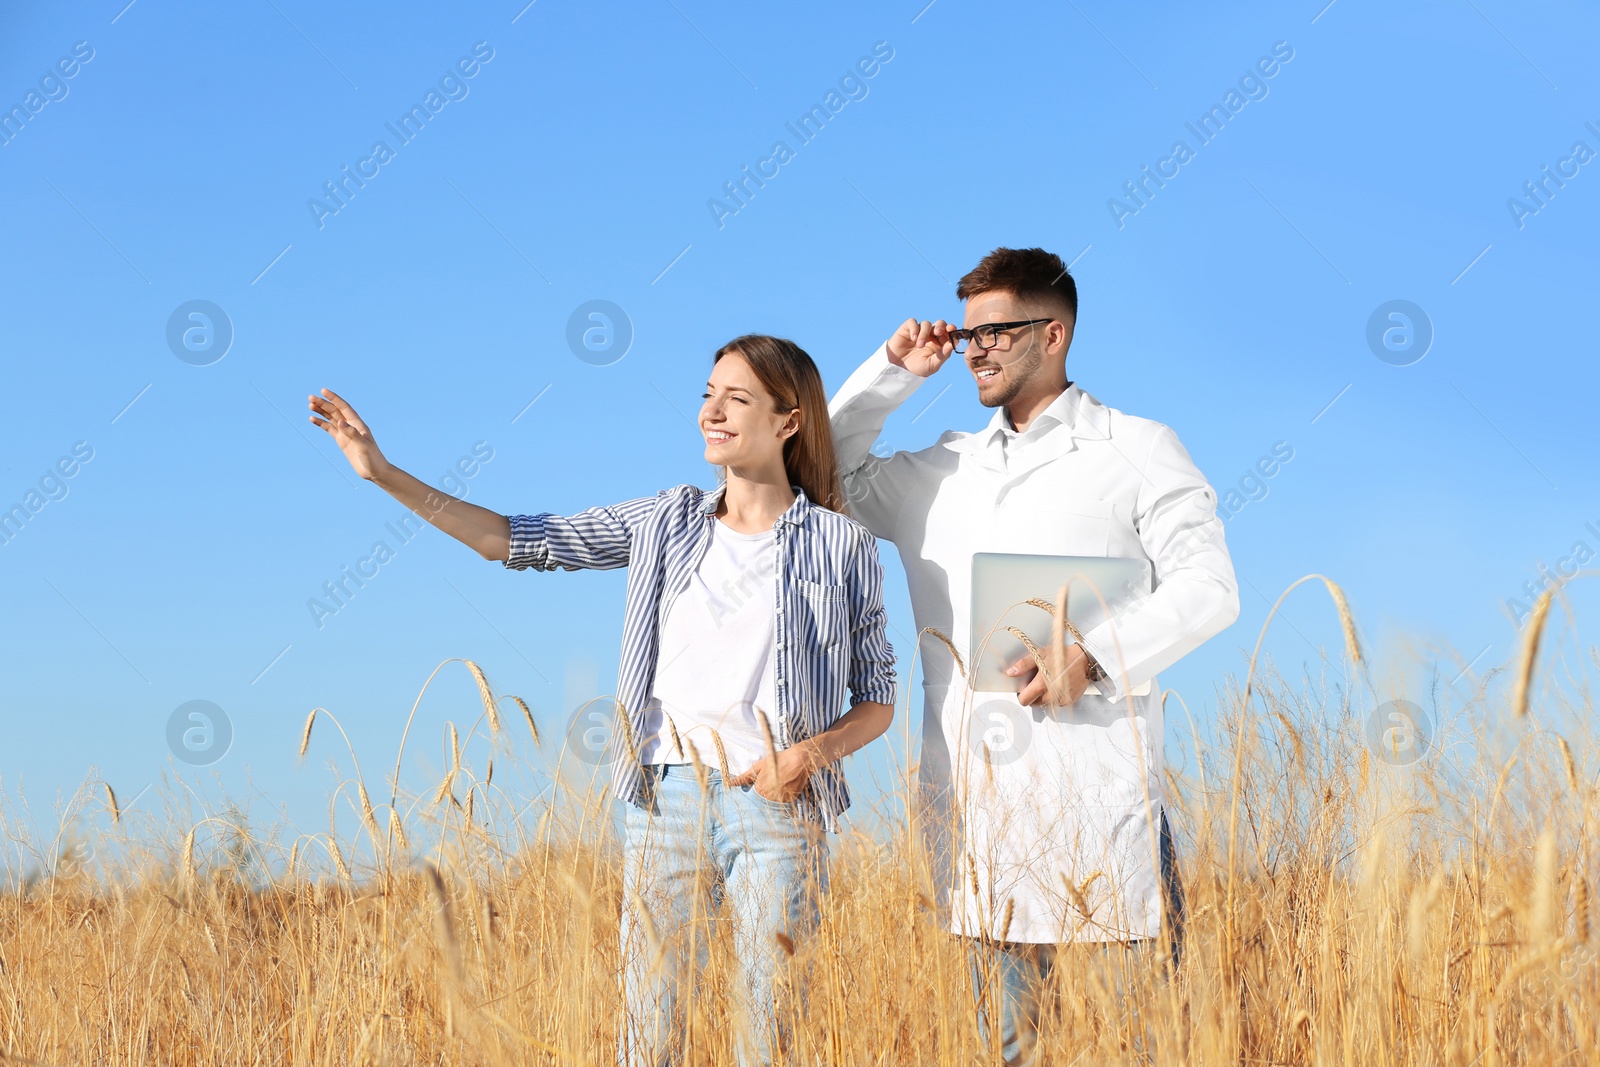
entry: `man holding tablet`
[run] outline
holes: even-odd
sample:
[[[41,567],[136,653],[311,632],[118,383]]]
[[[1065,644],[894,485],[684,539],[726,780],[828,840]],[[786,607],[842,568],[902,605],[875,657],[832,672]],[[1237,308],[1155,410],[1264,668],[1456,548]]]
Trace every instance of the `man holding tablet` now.
[[[1062,945],[1176,963],[1181,898],[1164,811],[1163,716],[1155,675],[1232,623],[1239,613],[1236,583],[1212,489],[1169,427],[1106,407],[1068,379],[1064,368],[1077,314],[1076,285],[1059,257],[1040,249],[999,248],[959,281],[956,295],[965,302],[963,326],[909,319],[845,383],[830,403],[830,416],[852,515],[878,537],[896,543],[907,574],[916,625],[949,636],[963,664],[932,640],[921,644],[925,710],[917,810],[953,933],[972,940],[976,980],[998,986],[1005,1061],[1026,1062],[1038,1007],[1034,994]],[[1068,618],[1054,671],[1050,648],[1039,646],[1043,665],[1024,655],[1006,671],[985,670],[981,689],[973,660],[1011,625],[1035,633],[1033,613],[1053,611],[1059,587],[1045,586],[983,633],[973,633],[974,579],[1033,565],[1058,576],[1075,556],[1137,563],[1149,586],[1099,590],[1111,608],[1080,629]],[[887,417],[956,354],[995,416],[980,433],[946,432],[930,448],[880,457],[871,452]]]

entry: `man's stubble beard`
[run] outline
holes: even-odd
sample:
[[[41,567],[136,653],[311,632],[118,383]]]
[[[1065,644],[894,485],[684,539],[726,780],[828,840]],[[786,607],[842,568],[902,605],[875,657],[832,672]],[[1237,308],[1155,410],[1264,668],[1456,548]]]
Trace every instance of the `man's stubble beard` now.
[[[991,408],[1007,406],[1020,394],[1039,370],[1042,359],[1036,347],[1030,346],[1027,354],[1020,356],[1014,361],[1004,366],[1002,372],[1006,380],[1005,388],[1001,392],[985,398],[980,394],[980,403]]]

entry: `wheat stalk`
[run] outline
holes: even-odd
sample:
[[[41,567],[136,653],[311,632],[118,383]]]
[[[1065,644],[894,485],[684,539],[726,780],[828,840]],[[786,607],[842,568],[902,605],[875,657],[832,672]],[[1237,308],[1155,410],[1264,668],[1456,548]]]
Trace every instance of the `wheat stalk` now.
[[[195,857],[195,844],[197,827],[191,827],[185,838],[181,854],[180,864],[183,882],[186,888],[192,888],[196,885],[198,878]]]
[[[402,851],[410,852],[410,845],[404,829],[403,821],[399,816],[398,812],[391,808],[389,812],[389,826],[391,831],[398,840]]]
[[[306,755],[311,737],[313,725],[316,717],[321,708],[313,708],[305,719],[298,751],[298,758],[303,760]]]
[[[362,819],[375,846],[378,840],[379,828],[368,792],[364,784],[358,781],[358,792],[361,808]]]
[[[702,797],[706,795],[709,785],[709,770],[701,758],[697,747],[691,739],[686,742],[687,751]]]
[[[925,627],[920,632],[919,636],[924,634],[932,636],[943,644],[950,653],[961,675],[966,677],[966,670],[960,653],[949,637],[932,627]]]
[[[520,697],[510,694],[508,698],[515,702],[521,710],[528,726],[533,740],[536,746],[542,746],[539,731],[529,705]]]
[[[326,839],[327,848],[341,882],[348,883],[352,882],[351,873],[335,838],[330,834]]]
[[[629,756],[633,764],[640,764],[641,757],[636,738],[632,726],[631,718],[624,705],[621,701],[616,701],[614,704],[619,733],[622,735]]]
[[[1046,684],[1048,702],[1054,707],[1058,702],[1056,697],[1063,696],[1059,689],[1061,652],[1054,652],[1048,657],[1042,652],[1025,632],[1015,626],[1007,626],[1005,630],[1022,643],[1033,659]]]
[[[1359,665],[1363,662],[1363,658],[1353,616],[1342,588],[1330,579],[1321,577],[1336,607],[1340,621],[1348,656],[1352,664]]]
[[[671,740],[673,745],[673,751],[681,756],[684,751],[680,737],[670,714],[664,713],[664,718],[666,722]]]
[[[452,982],[452,992],[458,996],[465,988],[466,978],[459,944],[452,922],[449,899],[442,875],[437,867],[429,863],[425,869],[428,876],[428,881],[436,902],[436,933]]]
[[[1531,691],[1533,674],[1543,632],[1550,610],[1555,590],[1554,586],[1542,592],[1534,605],[1525,628],[1523,647],[1512,702],[1512,717],[1520,718],[1526,715]]]
[[[431,805],[436,807],[442,803],[447,795],[452,795],[453,784],[456,772],[452,769],[442,779],[432,798]]]
[[[486,677],[483,671],[478,664],[470,660],[463,660],[471,673],[477,685],[491,728],[494,733],[499,733],[501,729],[501,722],[497,705]]]
[[[725,748],[719,732],[712,726],[711,732],[719,763],[719,767],[723,783],[727,784],[732,778]]]
[[[1569,744],[1564,737],[1558,735],[1557,739],[1562,757],[1564,771],[1570,789],[1576,794],[1580,793],[1579,778],[1574,755]]]
[[[1535,880],[1530,928],[1535,944],[1541,948],[1547,948],[1556,940],[1562,919],[1561,904],[1557,899],[1559,854],[1554,827],[1547,823],[1535,843]]]

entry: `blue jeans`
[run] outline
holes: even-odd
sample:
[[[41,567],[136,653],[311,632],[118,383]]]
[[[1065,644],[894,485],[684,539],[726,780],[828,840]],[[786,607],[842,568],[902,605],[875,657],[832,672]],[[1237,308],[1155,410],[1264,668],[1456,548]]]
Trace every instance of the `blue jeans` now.
[[[826,891],[828,844],[823,828],[795,817],[792,805],[765,800],[751,787],[727,787],[716,770],[710,770],[704,792],[689,765],[665,765],[644,768],[653,810],[626,806],[621,942],[626,1013],[619,1041],[618,1064],[657,1066],[687,1060],[690,1046],[705,1046],[713,1035],[692,1031],[687,1022],[698,971],[706,965],[712,928],[731,926],[737,967],[732,983],[735,1051],[740,1064],[771,1063],[773,1047],[787,1032],[778,1022],[777,998],[785,982],[788,953],[816,927],[820,894]]]
[[[1180,958],[1184,910],[1184,897],[1169,826],[1164,809],[1160,818],[1159,859],[1164,908],[1171,941],[1164,947],[1158,938],[1121,942],[1079,942],[1063,945],[968,940],[981,1036],[986,1046],[992,1041],[989,1003],[999,1001],[1001,1051],[1005,1065],[1029,1064],[1040,1008],[1040,993],[1062,952],[1082,954],[1090,966],[1103,971],[1113,989],[1120,993],[1142,972],[1169,966],[1174,974]],[[1143,1034],[1136,1039],[1145,1044]],[[1166,959],[1160,949],[1167,948]]]

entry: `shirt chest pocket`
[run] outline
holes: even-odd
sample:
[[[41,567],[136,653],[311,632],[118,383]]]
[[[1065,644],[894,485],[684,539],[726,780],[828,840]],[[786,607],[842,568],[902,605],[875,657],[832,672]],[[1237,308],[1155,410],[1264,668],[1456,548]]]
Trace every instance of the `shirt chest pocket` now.
[[[845,585],[831,584],[796,578],[793,584],[798,595],[790,601],[796,606],[795,616],[792,620],[792,638],[800,648],[825,652],[832,652],[845,647],[848,630],[848,604]]]
[[[1053,554],[1089,556],[1105,556],[1110,552],[1112,528],[1116,518],[1113,506],[1109,501],[1087,499],[1065,500],[1042,502],[1034,509],[1031,524],[1032,532],[1041,546],[1037,551]]]

